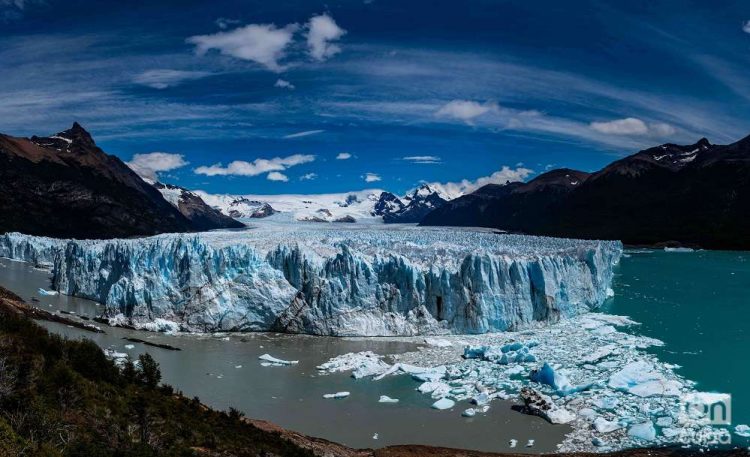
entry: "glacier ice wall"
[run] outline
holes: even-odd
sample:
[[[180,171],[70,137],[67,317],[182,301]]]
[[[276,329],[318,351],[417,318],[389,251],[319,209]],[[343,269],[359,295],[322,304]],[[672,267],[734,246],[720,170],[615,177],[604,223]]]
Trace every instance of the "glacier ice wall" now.
[[[535,321],[555,321],[593,309],[605,301],[622,248],[620,242],[567,240],[442,229],[290,229],[211,232],[198,235],[161,235],[142,239],[97,241],[57,240],[14,234],[0,235],[0,256],[53,264],[53,288],[62,293],[88,298],[106,304],[106,316],[138,327],[165,320],[174,322],[187,331],[223,331],[268,330],[327,335],[406,335],[448,333],[481,333],[522,328]]]

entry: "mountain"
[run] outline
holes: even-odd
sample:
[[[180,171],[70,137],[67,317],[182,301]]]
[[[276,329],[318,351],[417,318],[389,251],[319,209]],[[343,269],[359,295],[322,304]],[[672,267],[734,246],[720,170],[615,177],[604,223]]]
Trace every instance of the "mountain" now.
[[[71,128],[49,137],[21,138],[0,134],[0,232],[14,231],[55,237],[96,238],[128,237],[166,232],[183,232],[195,229],[190,221],[164,199],[157,189],[145,182],[117,157],[104,153],[95,143],[90,134],[75,122]]]
[[[270,216],[278,212],[269,203],[249,199],[243,196],[217,195],[209,194],[203,191],[193,192],[213,208],[228,217],[236,219],[261,218]]]
[[[442,196],[440,192],[433,188],[428,184],[422,184],[404,197],[400,199],[390,192],[382,192],[373,209],[374,215],[382,216],[384,223],[418,223],[429,213],[435,209],[442,207],[448,200]]]
[[[160,191],[163,197],[191,222],[193,229],[202,231],[219,228],[240,228],[245,227],[245,225],[229,216],[223,214],[218,210],[206,204],[200,196],[193,192],[185,188],[169,184],[165,184],[160,182],[154,182],[153,186]]]
[[[618,239],[628,244],[639,245],[677,244],[716,249],[750,249],[750,234],[747,229],[750,223],[750,137],[729,145],[712,145],[706,138],[690,145],[667,144],[647,149],[612,163],[594,174],[565,169],[548,172],[527,183],[515,183],[503,186],[486,186],[468,195],[456,199],[433,211],[422,220],[423,225],[483,226],[532,234],[581,238]]]

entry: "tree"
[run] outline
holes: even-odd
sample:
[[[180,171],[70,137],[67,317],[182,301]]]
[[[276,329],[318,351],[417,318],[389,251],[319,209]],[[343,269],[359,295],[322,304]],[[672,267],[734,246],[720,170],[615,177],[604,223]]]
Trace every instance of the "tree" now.
[[[140,366],[140,379],[142,383],[151,388],[155,388],[161,380],[161,374],[158,363],[153,358],[150,354],[146,353],[139,356]]]

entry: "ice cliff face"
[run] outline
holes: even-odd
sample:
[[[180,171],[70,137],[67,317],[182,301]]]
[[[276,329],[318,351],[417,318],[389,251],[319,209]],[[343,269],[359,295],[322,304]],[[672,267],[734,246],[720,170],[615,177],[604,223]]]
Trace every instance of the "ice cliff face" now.
[[[344,230],[262,227],[244,232],[212,232],[199,235],[164,235],[133,240],[89,241],[63,241],[13,234],[0,236],[0,256],[53,263],[53,288],[62,293],[89,298],[105,304],[107,316],[119,322],[156,330],[171,322],[183,330],[204,331],[274,330],[329,335],[405,335],[447,333],[479,333],[521,328],[535,321],[554,321],[596,308],[605,300],[612,280],[612,270],[622,253],[620,242],[566,240],[464,231],[405,228],[396,230],[376,229]]]

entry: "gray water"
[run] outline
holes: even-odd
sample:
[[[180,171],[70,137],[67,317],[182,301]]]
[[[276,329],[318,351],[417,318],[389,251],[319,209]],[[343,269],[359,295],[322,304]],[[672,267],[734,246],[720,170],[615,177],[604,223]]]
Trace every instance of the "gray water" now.
[[[516,439],[521,452],[552,452],[570,429],[566,426],[554,426],[537,417],[528,416],[511,410],[512,402],[494,401],[488,413],[470,418],[462,418],[460,413],[471,405],[459,401],[452,410],[441,411],[430,409],[433,399],[416,391],[417,383],[407,376],[392,376],[378,381],[353,379],[347,374],[319,375],[315,367],[333,357],[344,353],[368,350],[381,354],[395,354],[414,350],[418,344],[378,338],[354,338],[350,339],[262,333],[212,336],[181,335],[173,336],[102,326],[107,334],[94,334],[61,324],[41,322],[51,331],[73,338],[90,338],[104,348],[110,348],[136,356],[146,351],[160,363],[164,382],[173,386],[189,397],[198,396],[203,403],[218,409],[238,408],[251,418],[267,420],[289,429],[359,448],[374,448],[397,444],[422,444],[498,452],[509,451],[509,440]],[[32,296],[40,300],[33,305],[49,310],[65,310],[91,317],[101,314],[101,306],[87,300],[65,296],[41,296],[37,289],[49,287],[50,273],[25,263],[0,259],[0,284],[31,303]],[[265,353],[286,360],[299,360],[299,364],[286,367],[262,367],[257,357]],[[124,341],[122,337],[133,337],[180,347],[182,351],[172,351]],[[323,394],[349,390],[352,396],[339,400],[322,399]],[[380,394],[400,399],[398,404],[378,404]],[[533,448],[522,447],[530,439],[536,440]],[[127,350],[125,344],[133,344],[135,349]]]

